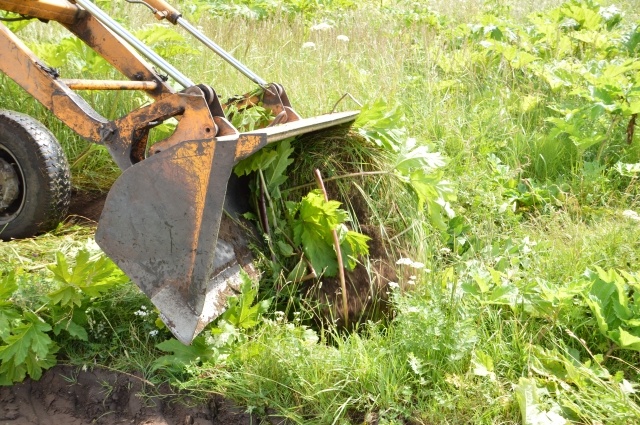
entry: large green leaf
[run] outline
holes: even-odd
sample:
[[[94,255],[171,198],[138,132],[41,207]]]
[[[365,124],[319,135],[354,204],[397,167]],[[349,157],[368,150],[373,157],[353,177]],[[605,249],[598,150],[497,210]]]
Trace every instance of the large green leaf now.
[[[14,306],[13,302],[10,301],[10,298],[18,287],[16,281],[15,272],[12,272],[0,277],[0,340],[3,340],[10,335],[11,327],[11,322],[16,320],[21,316]]]
[[[80,306],[86,297],[99,297],[114,289],[115,287],[128,281],[126,276],[110,259],[103,255],[93,258],[87,250],[80,250],[75,258],[75,265],[70,268],[64,255],[58,251],[56,255],[56,264],[49,266],[49,270],[54,274],[54,280],[58,288],[48,294],[49,299],[55,304],[65,307]]]
[[[263,148],[249,157],[242,160],[234,167],[234,173],[239,176],[248,175],[259,170],[266,169],[277,157],[277,153],[275,149]]]
[[[270,300],[264,300],[258,303],[255,303],[258,292],[249,276],[244,273],[242,275],[243,282],[241,286],[241,294],[228,298],[228,307],[221,317],[221,319],[226,321],[235,327],[245,329],[252,328],[258,324],[262,314],[267,311],[270,304]]]
[[[197,363],[214,359],[217,353],[215,348],[209,346],[206,342],[204,336],[200,335],[194,339],[191,345],[186,345],[175,339],[171,339],[157,344],[156,347],[162,351],[170,354],[160,357],[153,362],[152,367],[153,371],[167,367],[183,370],[184,366],[193,363]]]
[[[584,274],[590,279],[591,285],[585,297],[585,301],[590,308],[597,322],[601,333],[612,340],[621,348],[640,351],[640,307],[637,303],[640,296],[638,292],[639,287],[638,282],[638,277],[634,274],[622,271],[619,272],[613,269],[605,270],[597,266],[595,271],[588,271]]]
[[[281,196],[279,187],[289,178],[286,172],[289,165],[293,163],[292,155],[294,150],[291,146],[290,140],[287,139],[280,142],[277,147],[277,157],[275,161],[271,163],[269,167],[265,169],[265,178],[269,194],[274,199],[279,199]]]
[[[303,251],[317,274],[323,274],[327,276],[336,276],[338,269],[338,264],[333,235],[334,228],[338,233],[345,268],[354,269],[357,256],[367,254],[369,249],[366,245],[367,237],[356,232],[346,230],[340,226],[348,219],[348,214],[340,208],[340,203],[336,201],[325,201],[323,194],[318,190],[310,192],[295,208],[290,208],[296,215],[292,225],[294,243],[302,246]]]
[[[403,125],[405,118],[399,104],[392,106],[388,105],[386,101],[382,99],[378,99],[373,104],[365,105],[362,109],[353,126],[363,136],[377,145],[393,152],[399,151],[402,143],[406,138],[406,129]]]
[[[637,334],[635,335],[629,332],[622,328],[619,328],[613,335],[621,348],[630,349],[640,351],[640,332],[637,331]]]
[[[368,241],[372,238],[354,231],[349,230],[343,233],[340,237],[340,246],[343,263],[346,269],[353,270],[356,266],[358,257],[369,255]],[[346,226],[339,226],[339,228],[346,228]]]
[[[22,381],[27,373],[34,379],[39,379],[43,370],[55,364],[55,359],[51,356],[58,349],[47,333],[52,327],[33,313],[27,312],[23,315],[25,322],[12,329],[12,333],[4,339],[5,344],[0,346],[0,385],[9,385],[14,382]]]

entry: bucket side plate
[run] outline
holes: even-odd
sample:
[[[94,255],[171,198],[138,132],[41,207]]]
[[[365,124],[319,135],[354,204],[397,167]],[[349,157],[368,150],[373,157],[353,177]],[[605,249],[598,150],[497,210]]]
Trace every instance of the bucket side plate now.
[[[234,258],[232,246],[217,242],[228,179],[234,163],[236,139],[228,140],[188,141],[155,155],[125,170],[109,192],[96,234],[96,241],[110,258],[132,279],[160,310],[165,323],[179,340],[188,344],[207,323],[224,311],[229,286],[223,278],[239,273],[239,267]]]

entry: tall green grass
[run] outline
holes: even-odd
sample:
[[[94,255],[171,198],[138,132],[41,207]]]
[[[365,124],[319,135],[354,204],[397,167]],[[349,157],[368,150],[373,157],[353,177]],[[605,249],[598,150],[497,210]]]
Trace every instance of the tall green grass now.
[[[444,236],[427,223],[401,185],[365,178],[339,180],[342,192],[361,191],[379,225],[394,227],[396,232],[418,228],[402,245],[390,235],[386,242],[394,256],[406,255],[427,265],[419,270],[397,265],[399,288],[387,288],[393,309],[383,321],[363,324],[357,333],[347,334],[329,326],[311,329],[295,318],[269,313],[255,329],[237,331],[245,337],[221,360],[191,364],[171,378],[174,384],[201,394],[222,393],[261,415],[282,417],[299,424],[566,423],[638,423],[638,351],[621,347],[601,332],[595,313],[587,304],[590,294],[584,271],[598,267],[637,273],[640,256],[640,223],[622,212],[640,208],[637,176],[623,176],[612,165],[613,161],[638,162],[638,135],[628,147],[621,132],[598,155],[598,147],[583,154],[566,138],[550,136],[550,105],[568,98],[570,93],[552,90],[542,82],[508,65],[504,58],[489,53],[469,33],[469,25],[488,19],[524,26],[528,13],[555,7],[561,2],[434,2],[427,4],[371,1],[352,9],[329,9],[306,17],[276,14],[260,21],[199,14],[197,22],[209,36],[265,79],[284,84],[295,109],[305,116],[328,112],[346,91],[364,104],[380,98],[402,105],[410,135],[437,148],[450,158],[445,176],[457,187],[456,220],[448,220]],[[105,152],[87,146],[12,84],[5,84],[3,105],[37,116],[53,129],[65,146],[77,186],[106,189],[117,174]],[[325,141],[292,166],[292,187],[311,182],[310,170],[319,167],[337,174],[391,168],[392,155],[338,140]],[[253,86],[212,53],[202,50],[197,54],[176,53],[172,58],[192,79],[212,85],[223,97],[248,91]],[[91,95],[96,109],[113,118],[125,114],[141,100],[110,95]],[[137,347],[135,364],[121,359],[104,359],[126,369],[152,361],[156,351],[143,349],[148,340],[140,325],[124,343]],[[61,33],[39,22],[22,31],[34,44],[56,41]],[[4,265],[19,261],[34,249],[33,245],[1,245]],[[127,5],[120,19],[130,24],[146,11]],[[625,25],[637,22],[637,2],[625,3]],[[313,25],[326,21],[332,27],[326,31],[314,30]],[[347,99],[338,109],[358,108]],[[552,422],[555,413],[573,422]],[[397,209],[386,208],[392,202],[403,202]],[[155,25],[149,17],[143,25]],[[72,357],[82,357],[81,348]]]

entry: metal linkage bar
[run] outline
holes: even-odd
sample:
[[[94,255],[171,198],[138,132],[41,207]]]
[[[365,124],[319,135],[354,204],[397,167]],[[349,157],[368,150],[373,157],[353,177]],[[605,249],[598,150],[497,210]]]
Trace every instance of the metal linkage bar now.
[[[268,85],[266,81],[253,72],[243,64],[236,59],[213,41],[206,36],[183,18],[179,17],[177,23],[201,42],[221,57],[244,75],[257,84],[264,87]]]
[[[143,81],[111,80],[94,80],[72,79],[60,79],[59,81],[68,87],[73,90],[134,90],[153,91],[159,86],[155,81]]]
[[[191,87],[195,85],[192,81],[174,67],[164,59],[139,40],[104,12],[98,7],[88,0],[75,0],[75,2],[92,15],[104,25],[128,43],[147,59],[185,88]]]
[[[52,20],[66,24],[72,24],[81,16],[82,12],[77,6],[66,1],[60,0],[42,0],[36,1],[14,0],[0,0],[0,10],[4,10],[9,11],[32,18],[36,18],[46,20]]]
[[[267,87],[267,82],[249,69],[244,65],[206,36],[200,31],[183,18],[181,13],[164,0],[126,0],[127,2],[132,3],[142,4],[149,8],[158,20],[165,19],[175,25],[179,25],[210,49],[221,57],[248,78],[260,86]]]

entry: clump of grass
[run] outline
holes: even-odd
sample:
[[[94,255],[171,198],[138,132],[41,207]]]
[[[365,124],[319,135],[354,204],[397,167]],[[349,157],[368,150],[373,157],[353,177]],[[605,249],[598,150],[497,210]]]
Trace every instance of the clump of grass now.
[[[321,171],[326,184],[330,199],[339,200],[350,213],[352,224],[356,230],[369,229],[380,240],[385,252],[380,253],[391,259],[400,257],[406,251],[408,246],[418,246],[424,238],[424,228],[414,225],[411,215],[415,213],[416,199],[404,182],[396,177],[393,170],[396,157],[395,153],[375,145],[356,133],[338,130],[333,134],[312,134],[301,138],[296,144],[295,160],[289,175],[288,187],[283,190],[292,198],[314,188],[313,177],[313,170],[317,169]]]
[[[93,229],[80,226],[68,226],[61,225],[58,229],[36,238],[0,242],[0,272],[7,273],[15,268],[19,268],[27,272],[37,272],[45,270],[46,266],[55,262],[55,256],[57,252],[72,256],[89,242],[95,245],[93,241]]]
[[[464,374],[467,350],[473,340],[449,333],[449,327],[440,327],[443,321],[460,318],[453,310],[443,306],[443,310],[436,309],[415,313],[410,309],[400,312],[397,320],[386,329],[370,324],[364,333],[347,336],[327,331],[333,344],[328,344],[312,330],[293,323],[267,322],[258,333],[230,358],[226,368],[203,368],[200,375],[184,385],[197,390],[225,394],[259,414],[286,418],[294,423],[322,424],[327,423],[359,423],[377,420],[393,422],[411,418],[418,420],[424,415],[425,407],[432,403],[428,394],[446,382],[446,374],[454,370]],[[464,319],[455,328],[467,334],[474,333]],[[415,301],[414,307],[422,308],[421,302]],[[437,366],[447,363],[446,370]]]

